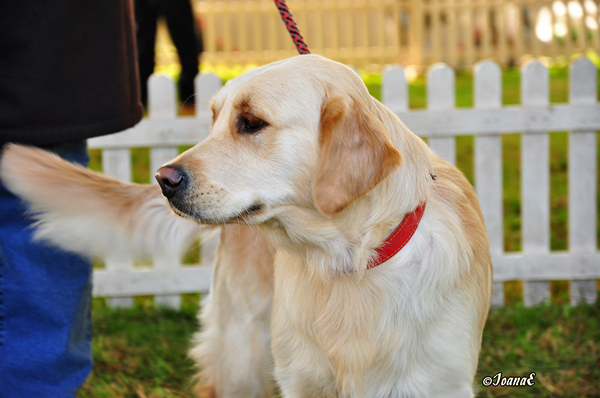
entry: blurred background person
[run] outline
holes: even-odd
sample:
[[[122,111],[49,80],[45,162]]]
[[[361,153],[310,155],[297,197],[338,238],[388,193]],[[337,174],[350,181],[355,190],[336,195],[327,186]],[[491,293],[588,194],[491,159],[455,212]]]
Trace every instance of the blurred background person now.
[[[170,35],[180,59],[181,71],[178,83],[179,97],[182,103],[191,104],[195,103],[194,94],[194,79],[199,71],[199,56],[203,50],[202,36],[193,14],[192,6],[189,0],[135,0],[135,12],[137,27],[137,38],[139,71],[141,83],[141,99],[143,104],[147,105],[147,80],[154,71],[155,65],[155,54],[157,23],[159,17],[164,17]]]

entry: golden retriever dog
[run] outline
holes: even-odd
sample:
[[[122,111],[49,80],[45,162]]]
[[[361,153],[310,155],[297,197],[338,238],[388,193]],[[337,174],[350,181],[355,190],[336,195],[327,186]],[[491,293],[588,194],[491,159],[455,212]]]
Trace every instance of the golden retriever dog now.
[[[241,223],[258,226],[276,250],[271,325],[271,338],[275,377],[284,397],[471,397],[482,333],[489,308],[492,282],[491,263],[487,238],[478,202],[469,183],[457,169],[434,155],[420,138],[410,132],[394,114],[371,97],[357,74],[342,65],[317,56],[304,55],[256,69],[228,83],[212,101],[213,125],[209,138],[162,167],[156,175],[175,213],[208,224]],[[406,217],[424,204],[425,210],[417,229],[403,248],[377,267],[368,269],[379,248]]]
[[[205,328],[191,354],[206,366],[203,381],[212,397],[256,397],[273,395],[273,374],[283,397],[472,397],[482,333],[491,301],[492,267],[482,215],[472,187],[456,168],[439,158],[390,111],[372,97],[354,70],[315,55],[303,55],[255,69],[227,83],[212,101],[213,125],[208,138],[158,170],[157,179],[174,213],[206,225],[224,225],[212,285],[211,298],[202,315]],[[31,202],[44,238],[65,247],[70,245],[49,233],[78,207],[64,204],[72,199],[84,205],[86,195],[97,194],[106,206],[98,206],[116,216],[103,219],[108,231],[112,223],[123,225],[119,233],[132,233],[151,216],[135,209],[149,201],[141,191],[148,188],[116,183],[79,169],[79,178],[64,170],[49,171],[59,160],[31,159],[31,150],[11,145],[5,152],[0,171],[4,184]],[[176,249],[187,244],[190,225],[183,220],[169,221],[182,238],[163,238]],[[56,173],[67,173],[74,187],[56,189]],[[164,202],[156,213],[167,219]],[[46,204],[53,191],[58,197],[53,205]],[[140,233],[147,237],[155,231],[146,228]]]

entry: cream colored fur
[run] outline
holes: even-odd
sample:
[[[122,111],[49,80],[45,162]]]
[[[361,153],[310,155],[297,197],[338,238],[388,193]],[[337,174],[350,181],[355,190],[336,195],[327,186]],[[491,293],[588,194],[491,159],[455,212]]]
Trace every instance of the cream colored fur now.
[[[255,69],[229,82],[213,99],[214,125],[208,138],[169,163],[186,172],[186,184],[170,201],[175,213],[212,225],[229,224],[222,233],[210,300],[203,313],[204,330],[191,354],[206,368],[200,376],[210,397],[264,397],[272,395],[272,373],[285,397],[471,397],[483,329],[491,299],[491,263],[483,220],[472,188],[457,169],[437,157],[386,108],[371,97],[355,72],[342,65],[314,55],[304,55]],[[147,200],[135,195],[111,201],[114,185],[100,178],[99,186],[111,186],[107,195],[103,189],[82,189],[51,180],[52,174],[40,169],[32,174],[22,173],[16,165],[30,157],[29,150],[12,146],[6,151],[0,173],[9,188],[33,203],[45,238],[66,247],[75,246],[85,252],[94,245],[51,236],[54,228],[65,233],[78,221],[93,227],[97,221],[119,228],[119,236],[145,231],[122,226],[121,216],[131,217],[138,226],[147,218],[131,204]],[[408,244],[390,260],[368,271],[365,267],[377,248],[408,213],[425,200],[427,204],[421,224]],[[91,194],[90,208],[100,208],[98,217],[85,211],[67,227],[58,227],[73,209],[64,202]],[[259,132],[243,132],[239,118],[248,114],[267,123]],[[274,271],[271,262],[273,251],[253,226],[257,226],[274,248]],[[68,177],[69,181],[87,181],[85,173]],[[52,206],[44,202],[57,194]],[[127,187],[126,192],[138,192],[138,188]]]

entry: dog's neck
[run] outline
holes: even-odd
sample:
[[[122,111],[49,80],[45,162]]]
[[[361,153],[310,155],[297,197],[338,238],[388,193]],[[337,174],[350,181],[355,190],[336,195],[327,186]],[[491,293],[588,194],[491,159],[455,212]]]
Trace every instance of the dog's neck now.
[[[313,206],[287,208],[276,217],[262,225],[263,231],[274,247],[301,259],[309,267],[309,271],[318,273],[326,277],[337,274],[360,273],[367,270],[367,265],[376,254],[376,250],[399,225],[407,213],[411,212],[426,199],[426,191],[432,180],[426,172],[427,181],[422,183],[424,189],[410,188],[404,189],[407,179],[402,168],[391,175],[371,191],[354,202],[340,213],[330,217],[322,214]]]
[[[432,152],[422,140],[407,129],[401,121],[388,109],[376,100],[371,103],[371,110],[383,123],[393,144],[403,156],[402,166],[369,192],[355,201],[343,211],[333,216],[326,216],[320,213],[313,204],[285,208],[273,219],[262,225],[263,232],[275,247],[302,259],[313,271],[326,275],[342,273],[360,273],[366,270],[370,260],[376,255],[375,251],[398,226],[405,216],[426,200],[432,185]]]

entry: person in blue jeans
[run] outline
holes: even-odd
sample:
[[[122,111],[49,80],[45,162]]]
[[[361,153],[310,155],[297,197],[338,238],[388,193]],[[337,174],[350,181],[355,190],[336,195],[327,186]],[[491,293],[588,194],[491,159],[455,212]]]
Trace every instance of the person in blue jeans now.
[[[123,130],[135,125],[142,117],[135,49],[135,29],[132,0],[29,0],[24,2],[5,2],[0,13],[0,145],[11,142],[37,146],[56,153],[71,162],[86,165],[88,161],[86,139]],[[6,190],[0,182],[0,398],[46,398],[74,397],[90,373],[92,365],[91,350],[91,264],[87,259],[32,240],[33,229],[26,204]]]

